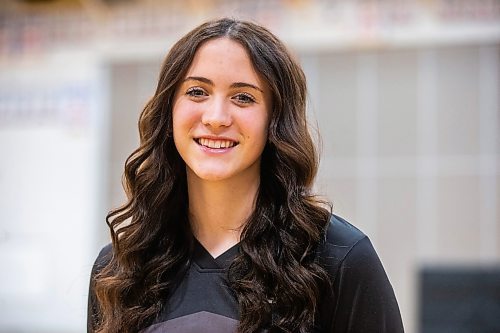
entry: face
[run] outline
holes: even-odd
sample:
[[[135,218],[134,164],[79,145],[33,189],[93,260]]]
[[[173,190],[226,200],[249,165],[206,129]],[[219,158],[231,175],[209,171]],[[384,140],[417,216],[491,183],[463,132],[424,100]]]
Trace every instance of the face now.
[[[176,147],[186,164],[188,177],[209,181],[218,181],[241,178],[254,179],[260,175],[260,158],[267,140],[267,132],[272,102],[271,94],[266,83],[254,68],[246,50],[242,45],[227,38],[218,38],[206,42],[198,49],[185,77],[177,89],[173,106],[173,134]]]

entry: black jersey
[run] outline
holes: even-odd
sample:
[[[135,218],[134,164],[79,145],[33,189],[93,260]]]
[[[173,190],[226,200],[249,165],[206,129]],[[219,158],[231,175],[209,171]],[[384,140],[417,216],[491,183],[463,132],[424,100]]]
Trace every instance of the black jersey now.
[[[332,215],[326,234],[326,240],[319,248],[320,261],[327,270],[332,281],[333,292],[325,292],[319,303],[314,332],[378,332],[398,333],[404,331],[397,302],[393,290],[382,265],[369,239],[359,230],[338,216]],[[214,259],[201,244],[196,241],[190,267],[176,288],[165,302],[164,310],[150,327],[144,329],[141,333],[192,333],[196,332],[211,333],[235,333],[238,323],[239,313],[237,300],[227,283],[226,276],[227,269],[239,250],[238,244]],[[103,266],[110,256],[111,246],[107,245],[100,253],[94,265],[91,280],[95,274],[96,269]],[[91,283],[89,298],[89,310],[88,323],[89,331],[97,315],[95,301]]]

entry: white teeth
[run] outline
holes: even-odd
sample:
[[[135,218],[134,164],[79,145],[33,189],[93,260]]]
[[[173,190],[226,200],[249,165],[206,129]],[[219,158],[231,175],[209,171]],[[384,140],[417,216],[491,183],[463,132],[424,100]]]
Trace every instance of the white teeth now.
[[[199,138],[198,141],[199,144],[210,148],[216,149],[225,148],[229,148],[235,146],[236,144],[235,142],[228,140],[214,140],[203,138]]]

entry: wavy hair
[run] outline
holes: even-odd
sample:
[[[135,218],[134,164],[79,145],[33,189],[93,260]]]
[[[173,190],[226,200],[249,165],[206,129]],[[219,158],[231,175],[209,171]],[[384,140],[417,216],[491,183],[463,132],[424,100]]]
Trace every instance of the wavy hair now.
[[[99,317],[95,324],[95,332],[136,332],[150,325],[162,309],[162,303],[189,265],[193,242],[193,237],[188,219],[188,203],[185,164],[176,149],[173,141],[172,110],[176,88],[186,73],[198,48],[206,41],[216,38],[229,38],[244,46],[255,68],[269,84],[273,102],[267,142],[261,160],[261,180],[254,210],[242,230],[239,253],[228,270],[227,277],[238,301],[240,316],[239,332],[248,333],[266,329],[270,332],[307,332],[312,328],[323,287],[328,283],[327,273],[318,262],[317,249],[323,237],[330,213],[323,203],[310,192],[318,166],[318,156],[306,122],[306,81],[302,70],[281,42],[268,30],[254,23],[225,18],[202,24],[183,37],[173,46],[163,62],[155,94],[144,107],[139,119],[140,146],[128,158],[125,164],[124,185],[128,200],[125,205],[110,212],[106,219],[112,236],[113,256],[97,275],[94,281]]]

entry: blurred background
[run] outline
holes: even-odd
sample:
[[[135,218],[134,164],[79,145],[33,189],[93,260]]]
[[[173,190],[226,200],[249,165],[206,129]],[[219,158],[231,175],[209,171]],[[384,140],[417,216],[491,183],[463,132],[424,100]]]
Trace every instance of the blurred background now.
[[[323,0],[187,1],[134,0],[2,0],[0,8],[0,332],[85,332],[89,271],[100,248],[110,241],[104,219],[106,212],[125,201],[120,182],[125,159],[138,144],[137,120],[142,107],[154,91],[161,61],[173,42],[204,20],[224,16],[250,19],[266,26],[279,36],[299,58],[308,77],[310,121],[322,137],[322,161],[315,189],[333,202],[334,210],[368,234],[379,253],[397,295],[407,332],[500,332],[500,122],[499,111],[500,83],[500,0],[371,0],[357,1]]]

